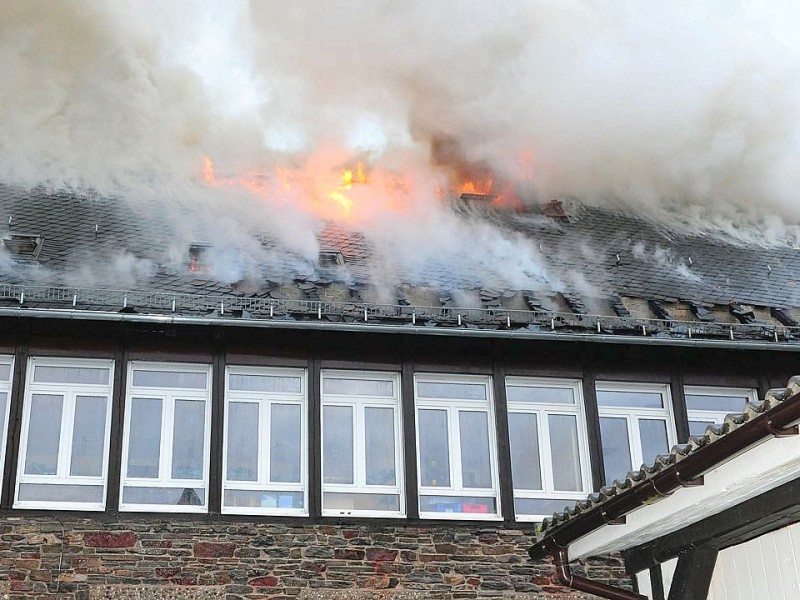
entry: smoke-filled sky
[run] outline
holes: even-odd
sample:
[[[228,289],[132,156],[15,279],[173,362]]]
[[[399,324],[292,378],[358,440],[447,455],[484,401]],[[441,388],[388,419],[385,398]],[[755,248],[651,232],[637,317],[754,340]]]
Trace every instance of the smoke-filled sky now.
[[[748,221],[778,232],[800,220],[800,5],[790,0],[504,0],[493,2],[438,0],[225,1],[151,0],[80,1],[4,0],[0,4],[0,180],[27,185],[90,187],[172,213],[189,240],[210,223],[235,238],[237,211],[309,257],[316,251],[313,233],[320,227],[314,214],[331,215],[307,197],[320,193],[318,184],[263,194],[263,199],[229,186],[202,186],[203,156],[211,157],[219,173],[326,172],[324,178],[361,159],[385,181],[400,173],[405,197],[401,211],[391,197],[359,204],[358,222],[380,242],[394,248],[412,232],[417,251],[485,254],[497,261],[529,256],[503,234],[482,229],[460,236],[482,247],[458,248],[453,222],[437,208],[436,191],[475,173],[516,184],[522,203],[557,195],[576,196],[587,202],[641,208],[703,229]],[[207,207],[198,223],[184,217],[187,204]],[[542,275],[530,264],[521,272]]]

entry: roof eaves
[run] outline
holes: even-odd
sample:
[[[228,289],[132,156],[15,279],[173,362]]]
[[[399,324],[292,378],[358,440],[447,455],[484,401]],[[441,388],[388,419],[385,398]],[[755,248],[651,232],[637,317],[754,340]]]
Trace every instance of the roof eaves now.
[[[639,470],[628,473],[623,481],[617,480],[569,508],[543,521],[537,532],[537,542],[528,550],[532,558],[538,558],[559,547],[566,547],[580,537],[622,518],[629,512],[645,504],[660,500],[679,487],[702,484],[703,473],[725,462],[735,454],[770,435],[778,436],[790,433],[786,426],[800,418],[800,375],[790,379],[786,388],[770,390],[762,402],[755,404],[748,403],[743,413],[728,415],[721,426],[707,428],[704,435],[690,438],[688,444],[675,446],[668,455],[658,456],[651,465],[643,465]]]

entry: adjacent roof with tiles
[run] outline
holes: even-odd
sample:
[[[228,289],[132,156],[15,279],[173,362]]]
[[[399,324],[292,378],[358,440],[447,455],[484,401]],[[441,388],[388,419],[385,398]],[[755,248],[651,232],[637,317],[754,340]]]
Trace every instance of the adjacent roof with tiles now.
[[[363,234],[332,222],[319,233],[320,256],[312,262],[292,253],[266,234],[252,236],[264,258],[256,274],[237,275],[241,257],[201,240],[187,242],[176,235],[175,226],[151,211],[137,211],[132,204],[91,194],[39,189],[27,190],[0,184],[0,226],[4,242],[0,250],[0,306],[160,314],[326,322],[489,331],[581,332],[611,335],[739,339],[800,344],[800,249],[787,245],[749,245],[716,237],[683,234],[666,230],[643,218],[575,204],[567,211],[550,207],[520,211],[498,209],[481,199],[465,196],[452,202],[452,210],[461,219],[485,222],[511,236],[521,236],[537,247],[548,272],[576,274],[557,288],[514,289],[488,274],[473,273],[467,264],[455,269],[461,257],[441,256],[422,273],[404,274],[403,265],[395,265],[393,281],[378,278],[374,248]],[[215,263],[225,263],[230,269],[215,269]]]
[[[690,438],[688,444],[675,446],[668,455],[658,456],[652,464],[642,465],[640,469],[630,472],[622,481],[616,480],[609,486],[601,488],[599,492],[590,494],[587,498],[543,521],[537,531],[537,537],[539,541],[553,535],[557,535],[560,529],[583,515],[593,511],[603,511],[603,507],[609,502],[644,486],[659,474],[702,452],[707,452],[722,439],[730,435],[755,419],[783,405],[800,402],[800,375],[790,379],[786,388],[770,390],[760,403],[747,403],[743,413],[727,415],[721,425],[708,427],[703,435]],[[651,503],[668,497],[669,490],[660,495],[654,494],[649,497],[647,502]],[[716,459],[718,465],[731,457],[724,455]]]

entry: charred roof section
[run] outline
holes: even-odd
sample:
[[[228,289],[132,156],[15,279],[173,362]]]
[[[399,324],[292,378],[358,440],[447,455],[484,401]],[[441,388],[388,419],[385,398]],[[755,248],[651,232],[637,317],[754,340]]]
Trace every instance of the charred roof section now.
[[[419,277],[383,281],[380,257],[363,234],[331,223],[317,236],[321,251],[315,260],[293,255],[265,233],[251,232],[265,256],[259,270],[234,271],[228,280],[220,269],[206,269],[211,243],[196,242],[177,250],[181,257],[172,263],[163,255],[176,236],[163,219],[134,212],[128,204],[95,196],[38,189],[27,191],[0,184],[0,215],[12,221],[3,247],[8,256],[29,256],[47,264],[34,279],[27,270],[4,266],[0,283],[0,306],[97,311],[135,306],[139,315],[228,316],[234,310],[246,311],[251,321],[290,318],[295,321],[315,321],[447,330],[470,330],[472,334],[617,336],[675,340],[717,339],[800,345],[800,288],[796,281],[800,268],[800,252],[793,248],[732,245],[716,239],[664,233],[648,221],[563,201],[554,213],[549,207],[527,212],[495,208],[489,196],[456,199],[470,219],[482,219],[537,248],[549,269],[561,278],[554,289],[521,289],[448,269],[446,257]],[[129,285],[82,287],[83,279],[75,275],[90,257],[99,264],[120,251],[152,262],[156,267]]]

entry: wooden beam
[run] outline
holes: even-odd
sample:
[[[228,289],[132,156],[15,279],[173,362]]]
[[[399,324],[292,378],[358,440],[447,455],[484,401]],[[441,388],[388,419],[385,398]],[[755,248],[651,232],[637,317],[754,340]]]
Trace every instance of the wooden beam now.
[[[672,581],[667,600],[706,600],[715,567],[718,552],[715,548],[707,547],[700,547],[691,549],[680,555]]]
[[[651,567],[649,571],[651,588],[651,594],[652,600],[665,600],[665,593],[663,585],[663,572],[660,564]]]

